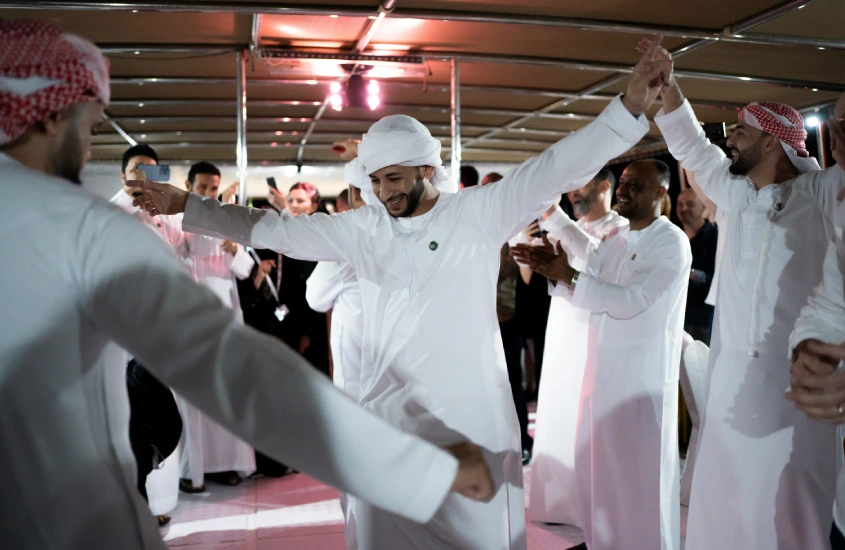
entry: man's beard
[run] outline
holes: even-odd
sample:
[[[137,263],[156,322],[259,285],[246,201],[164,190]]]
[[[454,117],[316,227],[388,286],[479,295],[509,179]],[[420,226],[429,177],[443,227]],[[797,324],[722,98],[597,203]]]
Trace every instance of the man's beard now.
[[[745,176],[760,162],[761,156],[761,144],[760,141],[742,151],[740,151],[736,161],[732,162],[729,168],[729,172],[734,175]]]
[[[598,196],[594,192],[574,200],[573,205],[573,210],[577,217],[582,217],[589,213],[595,206],[598,202]]]
[[[75,128],[72,126],[65,135],[65,136],[53,162],[53,174],[74,184],[81,185],[81,172],[84,166],[84,161],[85,153],[81,142]]]
[[[414,213],[421,203],[425,190],[425,182],[422,174],[418,174],[414,184],[409,193],[405,194],[407,204],[406,209],[399,214],[394,216],[398,218],[404,217],[408,217]]]

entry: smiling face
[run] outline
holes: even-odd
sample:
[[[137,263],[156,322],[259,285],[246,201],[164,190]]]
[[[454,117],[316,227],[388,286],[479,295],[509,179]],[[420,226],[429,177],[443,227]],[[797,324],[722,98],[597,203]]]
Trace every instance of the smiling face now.
[[[419,167],[389,166],[377,171],[370,175],[374,193],[384,205],[390,215],[394,217],[407,217],[412,215],[420,205],[426,190],[426,180],[432,177],[434,173],[434,167]]]
[[[766,139],[772,136],[763,132],[744,123],[740,122],[727,142],[729,148],[731,153],[732,163],[729,169],[732,174],[744,176],[746,175],[757,166],[763,157]]]
[[[632,221],[644,219],[654,214],[655,210],[661,205],[666,189],[661,183],[658,172],[648,161],[639,161],[633,163],[626,168],[620,179],[616,194],[618,206],[618,214]]]
[[[704,205],[692,189],[687,189],[680,193],[677,199],[676,208],[678,219],[686,226],[695,227],[703,223]]]

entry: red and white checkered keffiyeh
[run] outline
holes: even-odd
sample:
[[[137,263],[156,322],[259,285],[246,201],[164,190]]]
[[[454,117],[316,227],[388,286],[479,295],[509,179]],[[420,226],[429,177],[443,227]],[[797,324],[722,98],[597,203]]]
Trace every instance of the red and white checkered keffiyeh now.
[[[81,37],[70,34],[51,24],[28,20],[14,20],[0,23],[0,145],[11,143],[23,135],[27,128],[44,117],[78,103],[97,101],[107,105],[110,98],[108,62],[96,46]]]
[[[745,107],[738,115],[738,121],[779,138],[783,147],[793,164],[801,172],[821,170],[815,158],[811,157],[805,147],[807,136],[802,115],[792,107],[778,103],[758,103],[754,102]]]

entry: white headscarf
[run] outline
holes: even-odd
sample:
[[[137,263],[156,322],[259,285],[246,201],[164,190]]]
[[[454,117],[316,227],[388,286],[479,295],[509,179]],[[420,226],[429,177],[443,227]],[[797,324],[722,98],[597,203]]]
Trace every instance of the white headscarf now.
[[[375,194],[372,189],[370,178],[363,170],[359,159],[357,157],[345,165],[345,180],[347,184],[355,187],[361,190],[362,198],[367,205],[378,205],[382,203]]]
[[[442,164],[440,141],[432,137],[428,129],[414,118],[404,115],[390,115],[373,124],[358,146],[358,157],[363,171],[367,176],[388,166],[431,166],[435,168],[435,173],[431,180],[432,185],[442,192],[456,192],[456,184],[450,183],[448,174]],[[372,188],[368,178],[367,185]]]

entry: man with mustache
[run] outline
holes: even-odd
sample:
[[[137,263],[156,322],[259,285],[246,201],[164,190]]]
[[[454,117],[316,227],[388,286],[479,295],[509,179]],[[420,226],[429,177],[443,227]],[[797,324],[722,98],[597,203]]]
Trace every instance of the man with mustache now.
[[[533,521],[581,526],[577,503],[576,480],[574,468],[576,433],[580,408],[581,391],[587,352],[589,312],[574,306],[560,296],[552,296],[546,335],[545,367],[539,390],[535,431],[534,462],[532,469],[529,514]],[[574,223],[559,206],[541,218],[540,227],[549,233],[550,239],[560,241],[575,269],[584,269],[589,255],[609,232],[628,224],[628,220],[611,209],[611,200],[616,184],[616,176],[605,166],[585,187],[567,194],[578,221]]]
[[[486,449],[499,491],[490,503],[481,505],[458,498],[450,499],[433,520],[423,526],[369,505],[355,506],[359,549],[406,549],[521,550],[526,548],[521,453],[518,425],[496,316],[495,299],[501,249],[505,242],[545,210],[559,194],[582,187],[606,162],[631,148],[648,130],[642,114],[662,87],[665,65],[653,62],[654,51],[649,51],[634,68],[624,97],[616,97],[595,121],[522,164],[494,185],[478,186],[455,193],[441,192],[450,183],[440,156],[441,145],[419,121],[404,115],[390,115],[373,124],[358,146],[360,163],[383,207],[371,206],[333,216],[315,215],[297,218],[218,203],[165,185],[139,183],[146,195],[136,202],[151,211],[166,215],[185,211],[185,228],[314,260],[346,261],[355,268],[361,287],[364,311],[364,365],[359,388],[360,403],[389,421],[431,442],[473,441]]]
[[[513,256],[556,283],[554,294],[589,312],[589,330],[575,458],[578,504],[586,548],[593,550],[670,550],[680,548],[680,506],[677,425],[679,367],[683,329],[684,310],[691,259],[689,239],[660,212],[670,181],[669,167],[659,160],[640,160],[629,165],[623,173],[617,191],[618,213],[630,223],[611,232],[588,257],[585,267],[576,271],[561,243],[553,246],[547,237],[544,246],[517,245]]]
[[[692,174],[699,188],[727,218],[725,246],[721,263],[708,375],[708,387],[691,495],[686,547],[690,550],[777,548],[827,549],[835,478],[834,429],[806,418],[783,397],[789,383],[789,337],[799,313],[822,276],[825,253],[833,234],[838,193],[845,187],[845,172],[835,166],[822,171],[804,147],[806,136],[801,115],[791,107],[777,103],[752,103],[739,113],[737,127],[727,143],[731,151],[731,159],[708,140],[674,78],[662,89],[663,109],[654,117],[674,157]],[[663,60],[671,61],[670,53],[660,49]],[[644,40],[641,49],[651,46]]]

